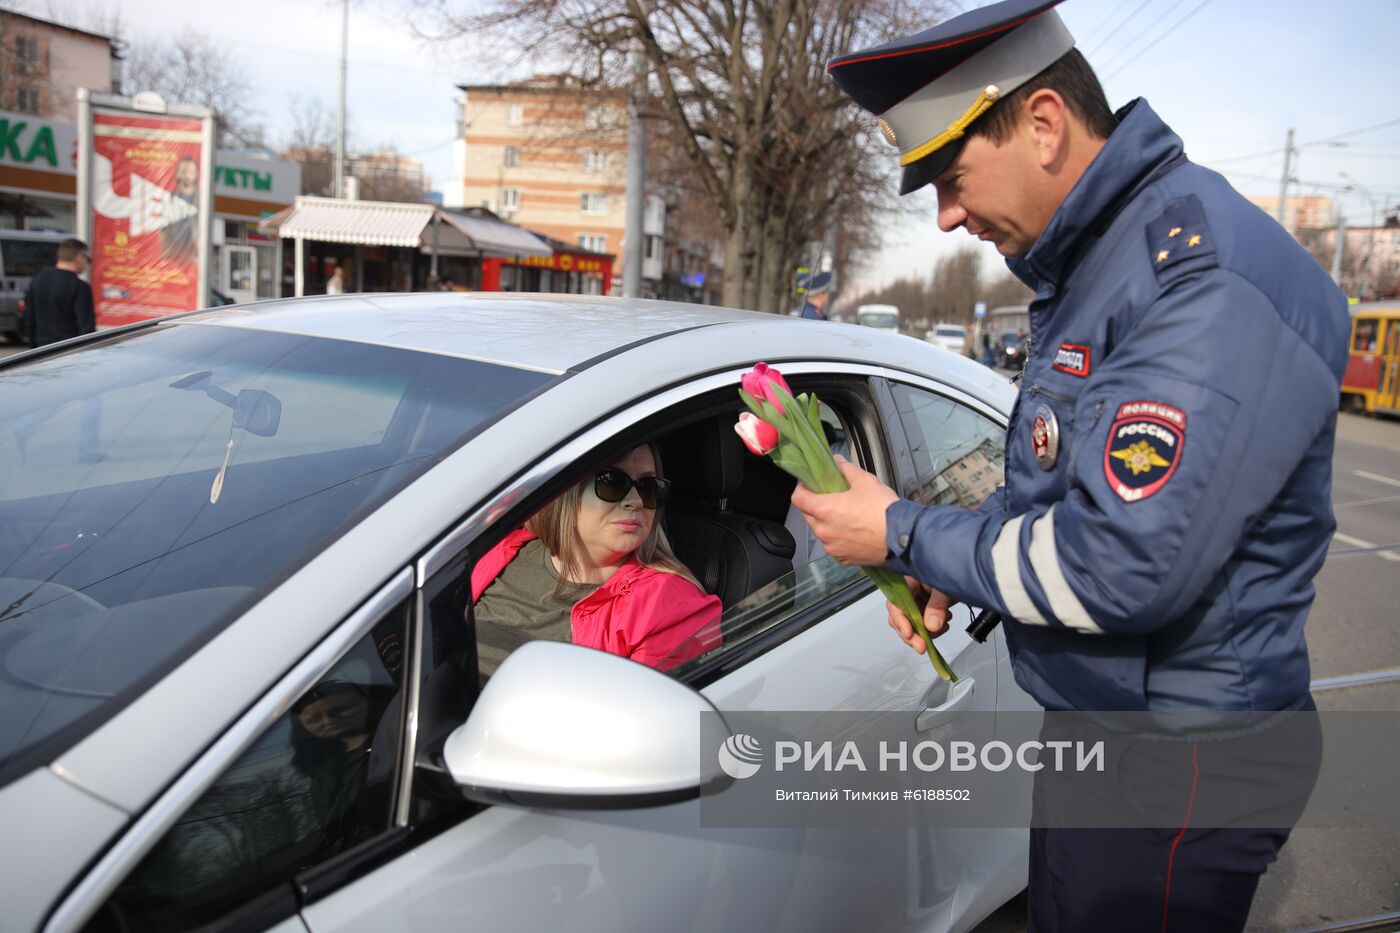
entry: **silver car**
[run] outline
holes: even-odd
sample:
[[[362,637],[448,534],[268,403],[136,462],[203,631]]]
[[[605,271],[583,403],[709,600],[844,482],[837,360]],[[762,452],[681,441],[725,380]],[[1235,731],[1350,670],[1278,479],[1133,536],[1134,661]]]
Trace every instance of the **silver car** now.
[[[698,812],[718,762],[698,749],[700,712],[812,710],[905,716],[915,738],[921,713],[1032,708],[1012,681],[1000,632],[981,645],[965,635],[965,606],[939,645],[972,688],[952,692],[886,628],[883,598],[860,574],[830,560],[787,504],[792,480],[741,449],[733,432],[739,376],[761,359],[781,368],[797,391],[817,391],[830,443],[915,499],[975,506],[999,481],[1012,387],[989,370],[914,341],[861,328],[694,306],[562,296],[432,295],[322,297],[224,308],[79,338],[0,363],[0,892],[6,931],[261,929],[323,933],[396,930],[968,930],[1025,885],[1025,830],[712,828]],[[676,491],[664,517],[678,553],[724,604],[723,645],[665,672],[584,647],[529,642],[483,684],[473,640],[468,575],[485,550],[586,469],[645,441],[655,441]]]
[[[951,351],[960,354],[964,353],[966,346],[966,328],[958,325],[938,324],[927,332],[925,339],[931,344]]]

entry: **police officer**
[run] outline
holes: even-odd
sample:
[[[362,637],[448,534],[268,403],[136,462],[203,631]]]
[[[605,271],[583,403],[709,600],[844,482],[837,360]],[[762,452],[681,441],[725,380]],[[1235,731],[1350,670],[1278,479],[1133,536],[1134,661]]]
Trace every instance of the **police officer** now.
[[[1018,683],[1048,710],[1310,710],[1308,654],[1302,632],[1334,523],[1329,502],[1331,460],[1348,322],[1345,301],[1316,262],[1278,225],[1232,190],[1222,177],[1187,160],[1181,141],[1141,98],[1111,113],[1096,77],[1052,7],[1058,0],[1009,0],[966,13],[913,37],[836,58],[827,70],[848,95],[874,114],[902,164],[901,194],[932,184],[938,197],[938,226],[990,240],[1036,296],[1030,308],[1032,351],[1008,428],[1005,483],[978,511],[908,502],[855,466],[844,465],[852,491],[820,496],[799,488],[792,498],[829,552],[847,564],[883,564],[917,579],[930,633],[944,629],[953,600],[1000,611]],[[1276,855],[1288,832],[1185,829],[1179,831],[1032,829],[1030,877],[1033,930],[1238,930],[1244,925],[1259,876]],[[891,626],[922,651],[908,623],[891,610]]]
[[[790,316],[816,320],[828,320],[826,309],[830,301],[831,272],[821,272],[809,278],[803,302],[790,312]]]

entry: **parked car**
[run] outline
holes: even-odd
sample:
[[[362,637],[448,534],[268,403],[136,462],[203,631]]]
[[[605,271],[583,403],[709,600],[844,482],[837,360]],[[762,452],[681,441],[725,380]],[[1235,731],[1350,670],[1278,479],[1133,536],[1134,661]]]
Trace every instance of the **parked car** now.
[[[952,691],[886,627],[884,599],[862,575],[827,558],[789,514],[790,478],[737,445],[738,377],[760,359],[780,366],[795,390],[818,392],[829,437],[904,493],[923,496],[967,456],[986,468],[988,447],[1001,444],[1015,389],[985,368],[893,334],[692,305],[566,296],[434,294],[276,300],[132,325],[13,356],[0,363],[0,716],[0,829],[7,840],[0,883],[6,930],[182,930],[207,927],[329,932],[400,930],[967,930],[1025,886],[1027,832],[1015,829],[787,830],[704,827],[698,797],[718,764],[695,753],[699,711],[837,710],[869,718],[907,711],[911,744],[921,711],[1033,709],[1012,678],[1000,629],[983,644],[965,634],[969,608],[960,605],[940,649],[974,690]],[[469,609],[470,570],[485,551],[590,467],[653,440],[675,493],[663,516],[677,553],[723,602],[722,644],[666,672],[569,643],[527,643],[481,686]],[[941,726],[957,739],[963,717]]]
[[[967,334],[965,327],[955,325],[939,324],[928,331],[925,338],[927,342],[959,354],[964,354],[966,347]]]
[[[34,275],[46,268],[52,267],[56,264],[58,245],[71,234],[44,231],[0,230],[0,335],[14,341],[21,340],[24,332],[24,296]]]

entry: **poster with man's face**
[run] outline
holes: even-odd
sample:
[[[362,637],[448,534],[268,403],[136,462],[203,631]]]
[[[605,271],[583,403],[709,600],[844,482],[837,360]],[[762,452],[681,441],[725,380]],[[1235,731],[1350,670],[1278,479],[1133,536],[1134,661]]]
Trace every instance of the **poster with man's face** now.
[[[92,117],[92,283],[97,321],[103,325],[117,325],[195,309],[205,304],[198,292],[199,266],[209,220],[200,216],[200,191],[206,180],[200,178],[204,133],[202,120],[116,112],[94,109]]]

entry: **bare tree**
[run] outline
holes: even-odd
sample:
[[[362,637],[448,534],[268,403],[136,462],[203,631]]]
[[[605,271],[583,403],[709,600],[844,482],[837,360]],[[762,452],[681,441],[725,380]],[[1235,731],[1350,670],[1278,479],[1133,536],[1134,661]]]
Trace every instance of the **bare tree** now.
[[[168,41],[145,39],[132,41],[126,49],[125,89],[129,94],[152,90],[168,100],[207,106],[214,109],[217,145],[221,147],[238,146],[264,146],[264,131],[248,102],[250,88],[241,75],[243,67],[229,51],[204,34],[187,27]]]
[[[685,172],[681,181],[705,196],[716,213],[724,247],[723,303],[777,311],[787,300],[792,273],[805,246],[838,224],[848,236],[844,255],[868,237],[855,231],[872,223],[891,187],[881,176],[895,161],[874,142],[873,123],[844,98],[824,72],[826,62],[837,54],[890,38],[923,21],[928,5],[917,10],[898,0],[774,0],[671,0],[648,11],[646,0],[496,0],[486,13],[459,13],[466,0],[420,0],[438,13],[439,37],[447,39],[484,35],[511,36],[525,59],[554,55],[583,85],[617,90],[629,74],[628,56],[638,48],[655,76],[654,113]]]
[[[897,305],[904,312],[901,321],[906,330],[918,336],[920,328],[940,323],[967,325],[972,323],[976,301],[983,301],[990,308],[1027,303],[1034,297],[1032,291],[1008,272],[1003,272],[989,281],[983,281],[981,266],[982,255],[975,246],[967,245],[953,253],[940,258],[928,278],[905,277],[854,300],[859,303],[885,303]]]
[[[423,200],[426,189],[421,163],[401,156],[393,145],[384,145],[371,152],[354,155],[348,161],[348,171],[360,180],[360,197],[366,200],[397,202],[417,202]]]
[[[22,41],[22,32],[15,29],[16,21],[10,17],[5,9],[0,8],[0,110],[36,113],[42,111],[41,96],[47,84],[48,66],[38,54],[38,45]]]
[[[336,145],[336,114],[316,98],[306,99],[293,95],[287,108],[288,132],[278,154],[281,158],[302,165],[300,194],[330,196],[334,194],[334,156]]]
[[[1008,271],[1003,273],[997,278],[983,286],[980,298],[987,303],[988,310],[1010,305],[1027,304],[1034,298],[1034,291]]]

